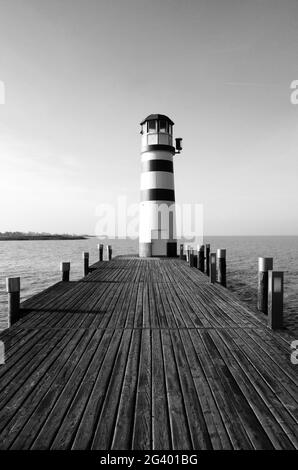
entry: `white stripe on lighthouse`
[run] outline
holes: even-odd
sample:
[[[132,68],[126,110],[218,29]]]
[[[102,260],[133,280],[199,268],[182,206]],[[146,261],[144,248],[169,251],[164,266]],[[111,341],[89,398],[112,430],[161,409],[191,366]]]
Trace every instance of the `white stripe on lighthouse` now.
[[[172,154],[166,151],[162,150],[158,150],[154,151],[150,151],[146,152],[141,155],[141,160],[142,162],[150,160],[154,160],[158,159],[163,160],[168,160],[173,161],[173,157]]]
[[[160,188],[163,189],[170,189],[174,190],[174,180],[173,173],[166,172],[162,171],[163,172],[153,171],[149,171],[147,172],[143,172],[141,175],[141,190],[150,189]]]

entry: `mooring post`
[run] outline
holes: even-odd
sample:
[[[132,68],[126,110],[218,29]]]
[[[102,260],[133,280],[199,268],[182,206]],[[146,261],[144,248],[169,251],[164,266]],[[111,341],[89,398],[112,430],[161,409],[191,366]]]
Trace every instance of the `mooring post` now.
[[[62,273],[62,281],[64,282],[68,282],[70,277],[70,262],[61,262],[60,265],[60,270]]]
[[[226,249],[217,249],[217,282],[223,286],[226,287]]]
[[[193,264],[196,269],[198,266],[198,257],[195,250],[194,251],[193,260]]]
[[[103,244],[99,244],[97,245],[99,257],[99,261],[103,261],[103,250],[104,246]]]
[[[266,314],[268,313],[268,271],[273,270],[273,258],[259,257],[258,260],[258,287],[257,306],[258,310]]]
[[[189,258],[190,250],[190,246],[188,245],[186,245],[186,260],[189,264]]]
[[[9,327],[19,320],[20,316],[20,277],[11,278],[7,277],[6,280],[6,290],[8,294],[8,327]]]
[[[191,266],[193,258],[193,253],[191,248],[190,247],[188,259],[189,265],[190,266]]]
[[[283,327],[283,306],[284,284],[284,273],[279,271],[274,271],[270,270],[268,273],[268,326],[272,329],[278,329]]]
[[[184,245],[182,244],[180,244],[180,259],[183,260],[184,258]]]
[[[206,275],[209,276],[210,274],[210,244],[206,244],[205,258],[206,262]]]
[[[191,247],[189,254],[189,265],[190,267],[194,267],[194,251]]]
[[[205,258],[205,249],[204,245],[198,245],[198,269],[202,272],[204,273],[205,269],[204,270]]]
[[[107,259],[110,261],[112,258],[112,247],[111,245],[107,245]]]
[[[210,281],[211,283],[215,283],[216,281],[216,253],[210,253]]]
[[[89,272],[89,252],[83,252],[83,256],[82,254],[83,260],[83,270],[84,276],[87,276]]]

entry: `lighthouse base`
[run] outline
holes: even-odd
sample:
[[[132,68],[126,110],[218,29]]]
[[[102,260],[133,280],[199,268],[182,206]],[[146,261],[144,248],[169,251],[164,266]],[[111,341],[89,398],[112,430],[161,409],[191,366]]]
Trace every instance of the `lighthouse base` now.
[[[139,257],[152,257],[152,243],[140,243],[139,246]]]
[[[158,257],[162,256],[167,257],[176,257],[177,255],[177,242],[168,242],[163,240],[162,243],[155,243],[158,241],[155,241],[147,243],[140,243],[139,246],[139,257]]]

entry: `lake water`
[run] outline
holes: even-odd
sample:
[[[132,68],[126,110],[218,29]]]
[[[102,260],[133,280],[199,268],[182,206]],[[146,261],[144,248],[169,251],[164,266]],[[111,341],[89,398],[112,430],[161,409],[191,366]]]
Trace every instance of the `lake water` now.
[[[206,237],[205,242],[211,244],[212,252],[217,248],[227,248],[227,278],[228,288],[237,293],[241,299],[254,308],[256,304],[257,266],[257,256],[272,256],[274,260],[274,269],[285,271],[285,326],[298,333],[298,237]],[[44,289],[61,279],[59,268],[60,261],[71,261],[71,280],[82,278],[82,251],[90,251],[90,264],[98,260],[97,244],[100,242],[95,238],[90,238],[85,240],[15,241],[0,241],[0,330],[6,327],[7,296],[5,292],[5,276],[21,276],[21,296],[23,300]],[[110,243],[113,247],[113,255],[136,253],[138,248],[138,240],[112,240],[104,243]]]

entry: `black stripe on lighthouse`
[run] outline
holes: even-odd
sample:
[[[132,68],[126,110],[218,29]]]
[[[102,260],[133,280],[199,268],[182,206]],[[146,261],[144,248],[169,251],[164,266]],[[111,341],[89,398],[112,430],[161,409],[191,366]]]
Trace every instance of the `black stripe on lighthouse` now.
[[[158,188],[154,189],[150,189],[142,190],[141,193],[141,199],[143,202],[146,201],[166,201],[175,202],[175,191],[170,189],[163,189]]]
[[[162,171],[166,172],[173,173],[173,162],[169,160],[157,159],[153,160],[149,160],[142,162],[142,172],[155,171]]]

